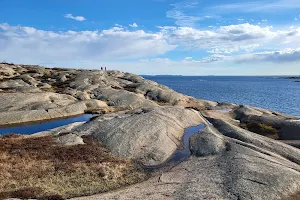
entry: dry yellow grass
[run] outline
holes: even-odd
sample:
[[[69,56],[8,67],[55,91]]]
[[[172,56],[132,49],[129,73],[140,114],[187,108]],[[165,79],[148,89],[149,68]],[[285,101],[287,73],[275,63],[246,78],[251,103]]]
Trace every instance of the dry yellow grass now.
[[[73,146],[61,146],[56,144],[54,138],[51,136],[35,138],[26,138],[22,136],[9,136],[0,138],[0,199],[10,197],[21,198],[60,199],[72,197],[89,195],[106,191],[141,181],[145,178],[145,174],[129,160],[121,159],[110,154],[100,143],[96,142],[89,138],[83,138],[86,144]]]

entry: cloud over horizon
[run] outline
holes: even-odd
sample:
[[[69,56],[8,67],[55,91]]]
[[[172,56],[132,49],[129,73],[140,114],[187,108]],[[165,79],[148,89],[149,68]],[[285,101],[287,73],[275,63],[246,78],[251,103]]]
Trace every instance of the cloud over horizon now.
[[[75,63],[86,63],[86,66],[91,66],[91,63],[126,63],[132,66],[137,66],[141,69],[151,65],[162,66],[178,66],[208,68],[218,64],[230,65],[258,63],[271,63],[275,65],[279,63],[300,63],[300,25],[274,27],[267,24],[256,24],[247,22],[238,17],[235,24],[209,26],[205,28],[192,26],[203,18],[186,14],[185,10],[193,9],[199,4],[195,1],[183,1],[182,3],[172,4],[172,9],[167,12],[168,17],[174,19],[177,26],[157,26],[155,31],[145,29],[143,25],[139,26],[136,22],[128,23],[128,27],[121,24],[116,24],[112,27],[100,30],[86,30],[76,31],[72,30],[64,31],[50,31],[27,26],[13,25],[6,23],[0,24],[0,59],[14,62],[39,64],[43,63],[61,64],[72,60],[67,66]],[[64,17],[79,21],[87,20],[82,16],[75,16],[67,13]],[[200,52],[195,56],[189,56],[190,52]],[[177,55],[180,51],[180,57],[168,56],[173,54]],[[208,20],[212,16],[203,16]],[[267,23],[267,19],[262,20]]]
[[[225,0],[212,1],[190,0],[158,0],[142,1],[134,0],[130,3],[116,0],[106,1],[93,0],[89,3],[67,3],[63,1],[50,1],[46,3],[32,4],[24,1],[20,7],[15,7],[17,0],[9,0],[3,4],[3,11],[0,15],[0,60],[10,62],[30,64],[38,64],[50,66],[75,67],[94,68],[105,64],[120,70],[143,73],[174,73],[191,74],[208,72],[217,69],[224,74],[264,74],[273,73],[276,67],[278,73],[287,73],[287,67],[292,73],[300,74],[300,56],[299,52],[300,44],[300,0],[243,0],[239,1]]]

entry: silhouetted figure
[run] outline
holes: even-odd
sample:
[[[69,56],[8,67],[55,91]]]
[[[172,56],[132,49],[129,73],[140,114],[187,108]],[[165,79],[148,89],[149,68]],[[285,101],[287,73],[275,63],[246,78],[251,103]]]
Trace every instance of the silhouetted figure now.
[[[101,67],[101,70],[103,70],[103,67]]]
[[[105,72],[106,70],[106,65],[105,67]]]

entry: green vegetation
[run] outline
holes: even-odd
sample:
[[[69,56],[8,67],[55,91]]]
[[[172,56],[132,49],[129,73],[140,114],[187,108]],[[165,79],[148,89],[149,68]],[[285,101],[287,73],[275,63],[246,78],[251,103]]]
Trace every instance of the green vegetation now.
[[[275,128],[272,125],[259,122],[251,122],[244,125],[242,125],[242,128],[246,129],[250,131],[273,139],[279,139],[280,137],[278,133],[279,131]]]
[[[0,138],[0,199],[11,198],[20,198],[25,199],[29,198],[48,199],[58,199],[95,194],[118,188],[125,185],[136,183],[145,179],[145,174],[129,160],[119,158],[109,153],[105,147],[91,138],[84,137],[84,145],[65,146],[57,145],[55,136],[37,137],[32,137],[28,138],[18,135],[11,135]]]

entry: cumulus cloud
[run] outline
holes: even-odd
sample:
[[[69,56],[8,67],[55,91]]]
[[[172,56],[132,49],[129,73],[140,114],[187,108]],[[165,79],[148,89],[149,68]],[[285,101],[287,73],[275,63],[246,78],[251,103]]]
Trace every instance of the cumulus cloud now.
[[[33,63],[37,64],[46,63],[63,63],[59,66],[74,66],[80,64],[84,67],[87,66],[92,67],[91,63],[101,63],[104,61],[118,63],[127,60],[140,60],[149,63],[149,58],[158,57],[176,49],[189,54],[191,49],[195,52],[201,52],[202,57],[195,59],[188,55],[179,63],[185,66],[200,66],[223,62],[239,63],[264,62],[274,63],[293,62],[299,62],[299,51],[300,27],[295,26],[287,28],[277,29],[270,26],[260,26],[247,23],[203,29],[198,29],[190,27],[162,26],[158,26],[159,30],[155,32],[149,32],[142,30],[130,30],[120,24],[108,29],[96,31],[57,31],[59,32],[40,30],[32,27],[18,26],[12,26],[8,24],[0,24],[0,60],[19,63]],[[158,61],[162,67],[163,64],[170,66],[175,62],[166,58],[157,58],[151,60],[152,64]],[[89,65],[85,64],[87,60]]]
[[[168,39],[169,43],[179,45],[187,49],[202,49],[212,53],[230,53],[242,51],[249,52],[256,50],[258,48],[275,48],[289,47],[293,48],[297,45],[300,38],[300,27],[293,27],[282,29],[275,29],[271,26],[262,26],[245,23],[243,24],[225,26],[221,26],[218,28],[205,30],[188,27],[161,27],[161,30]]]
[[[265,62],[280,63],[284,63],[299,62],[300,60],[300,48],[296,48],[294,49],[290,48],[286,48],[278,51],[270,51],[251,54],[242,55],[234,59],[237,62]]]
[[[71,14],[65,14],[64,17],[70,19],[76,20],[77,21],[81,21],[79,22],[84,21],[87,19],[85,17],[81,16],[74,16]]]
[[[129,24],[130,27],[137,28],[138,27],[137,23],[132,23],[134,24]]]
[[[299,62],[300,60],[300,48],[294,48],[296,49],[289,48],[288,48],[276,51],[265,51],[257,53],[249,53],[234,55],[226,56],[228,55],[218,54],[218,53],[210,55],[198,60],[196,60],[191,57],[185,57],[183,61],[191,62],[196,63],[214,63],[227,61],[233,63],[257,63],[266,62],[279,64],[282,63],[288,63]]]
[[[162,58],[146,59],[140,60],[140,63],[145,63],[147,67],[148,65],[159,66],[178,66],[176,67],[182,66],[187,67],[193,69],[197,67],[202,70],[209,69],[215,66],[221,66],[216,64],[225,62],[230,63],[230,65],[248,64],[249,66],[253,66],[253,64],[262,63],[270,63],[269,67],[271,68],[278,64],[289,63],[288,67],[289,66],[300,61],[300,48],[290,49],[292,48],[289,48],[276,51],[268,51],[257,53],[247,53],[238,55],[234,55],[228,56],[220,54],[213,54],[200,59],[194,59],[191,57],[186,57],[180,61],[176,61],[166,58]],[[225,71],[231,68],[223,66],[221,71]],[[229,74],[232,72],[226,72]],[[220,70],[220,68],[217,69]]]
[[[75,31],[57,32],[40,30],[31,27],[15,26],[11,26],[7,24],[0,24],[0,47],[0,59],[5,60],[11,60],[15,62],[30,62],[37,63],[70,60],[90,60],[129,59],[140,58],[150,56],[155,56],[160,55],[175,48],[175,45],[168,44],[164,37],[161,33],[148,33],[142,30],[130,31],[120,27],[114,27],[106,30],[98,31]]]

